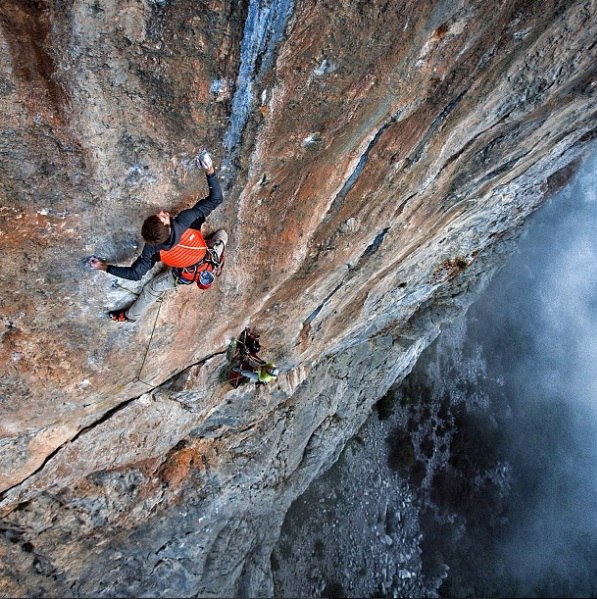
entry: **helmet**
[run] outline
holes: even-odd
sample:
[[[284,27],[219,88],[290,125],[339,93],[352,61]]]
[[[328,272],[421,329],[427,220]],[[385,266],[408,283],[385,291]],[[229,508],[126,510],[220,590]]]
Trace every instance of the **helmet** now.
[[[269,363],[264,366],[266,372],[272,376],[277,377],[279,374],[279,369],[273,364]]]

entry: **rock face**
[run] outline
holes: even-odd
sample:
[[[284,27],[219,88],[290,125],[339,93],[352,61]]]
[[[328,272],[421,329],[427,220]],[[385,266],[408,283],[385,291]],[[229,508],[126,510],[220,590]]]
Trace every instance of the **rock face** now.
[[[484,283],[526,218],[565,177],[567,167],[592,149],[596,135],[595,51],[597,2],[588,0],[475,2],[252,0],[248,2],[164,0],[4,0],[0,8],[1,203],[0,260],[1,543],[0,592],[10,596],[203,596],[264,595],[272,593],[270,554],[288,506],[336,457],[378,400],[397,379],[403,378],[444,321],[465,308],[472,292]],[[130,264],[140,250],[140,225],[147,215],[164,208],[176,214],[206,192],[204,177],[193,165],[192,157],[201,146],[212,149],[226,193],[225,203],[211,215],[203,230],[225,227],[230,235],[225,272],[210,291],[180,288],[133,326],[107,321],[105,311],[129,303],[140,285],[85,268],[85,258],[94,252],[112,263]],[[260,330],[265,354],[284,372],[275,386],[232,388],[221,379],[228,341],[248,324]]]

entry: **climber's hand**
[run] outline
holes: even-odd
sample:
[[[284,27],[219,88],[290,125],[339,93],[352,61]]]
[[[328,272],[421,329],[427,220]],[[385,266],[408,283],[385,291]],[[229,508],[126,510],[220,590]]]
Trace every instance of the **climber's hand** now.
[[[213,163],[211,156],[207,150],[203,150],[196,156],[195,161],[198,167],[203,168],[207,175],[212,175],[215,171]]]
[[[91,269],[98,270],[106,271],[107,267],[107,263],[95,256],[91,256],[88,261],[88,265]]]

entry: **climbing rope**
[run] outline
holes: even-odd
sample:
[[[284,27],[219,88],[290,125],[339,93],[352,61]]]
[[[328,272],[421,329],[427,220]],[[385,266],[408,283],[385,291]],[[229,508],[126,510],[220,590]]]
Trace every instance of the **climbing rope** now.
[[[143,370],[146,360],[153,338],[159,316],[163,300],[161,297],[158,301],[159,304],[152,330],[145,352],[141,366],[139,369],[136,379],[137,380],[151,387],[155,386],[140,378],[141,373]]]
[[[140,294],[141,293],[132,290],[122,285],[117,281],[113,281],[112,284],[111,284],[113,288],[120,288],[128,292],[133,295],[137,296],[137,298]]]
[[[135,379],[152,388],[155,386],[140,378],[142,372],[148,355],[156,328],[161,308],[163,301],[163,297],[158,300],[159,304],[152,330],[141,365]],[[220,267],[220,272],[215,272],[217,277],[221,272],[221,263],[217,262],[218,257],[216,252],[210,248],[207,248],[209,252],[213,252],[215,258],[214,267],[216,270]],[[129,290],[117,283],[115,284],[128,291]],[[246,347],[242,341],[238,340],[242,345]],[[245,340],[246,338],[246,332],[245,334]]]

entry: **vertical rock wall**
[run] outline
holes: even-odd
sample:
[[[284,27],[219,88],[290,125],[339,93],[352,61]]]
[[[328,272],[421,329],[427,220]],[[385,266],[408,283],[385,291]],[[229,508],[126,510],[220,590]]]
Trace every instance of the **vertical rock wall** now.
[[[595,146],[595,1],[391,2],[126,0],[5,1],[0,8],[1,205],[0,210],[0,336],[2,591],[7,595],[56,594],[67,596],[212,596],[271,593],[269,555],[287,506],[338,453],[393,381],[404,376],[444,321],[463,308],[500,259],[504,240],[512,237],[555,184],[561,170]],[[121,265],[130,263],[140,250],[140,222],[159,208],[177,212],[206,192],[204,178],[191,161],[204,145],[213,151],[227,198],[204,226],[207,231],[223,226],[231,233],[224,274],[208,292],[182,288],[135,325],[116,325],[104,313],[130,301],[138,285],[85,269],[84,259],[94,252]],[[247,324],[259,328],[266,352],[284,371],[276,386],[232,389],[222,380],[227,342]]]

